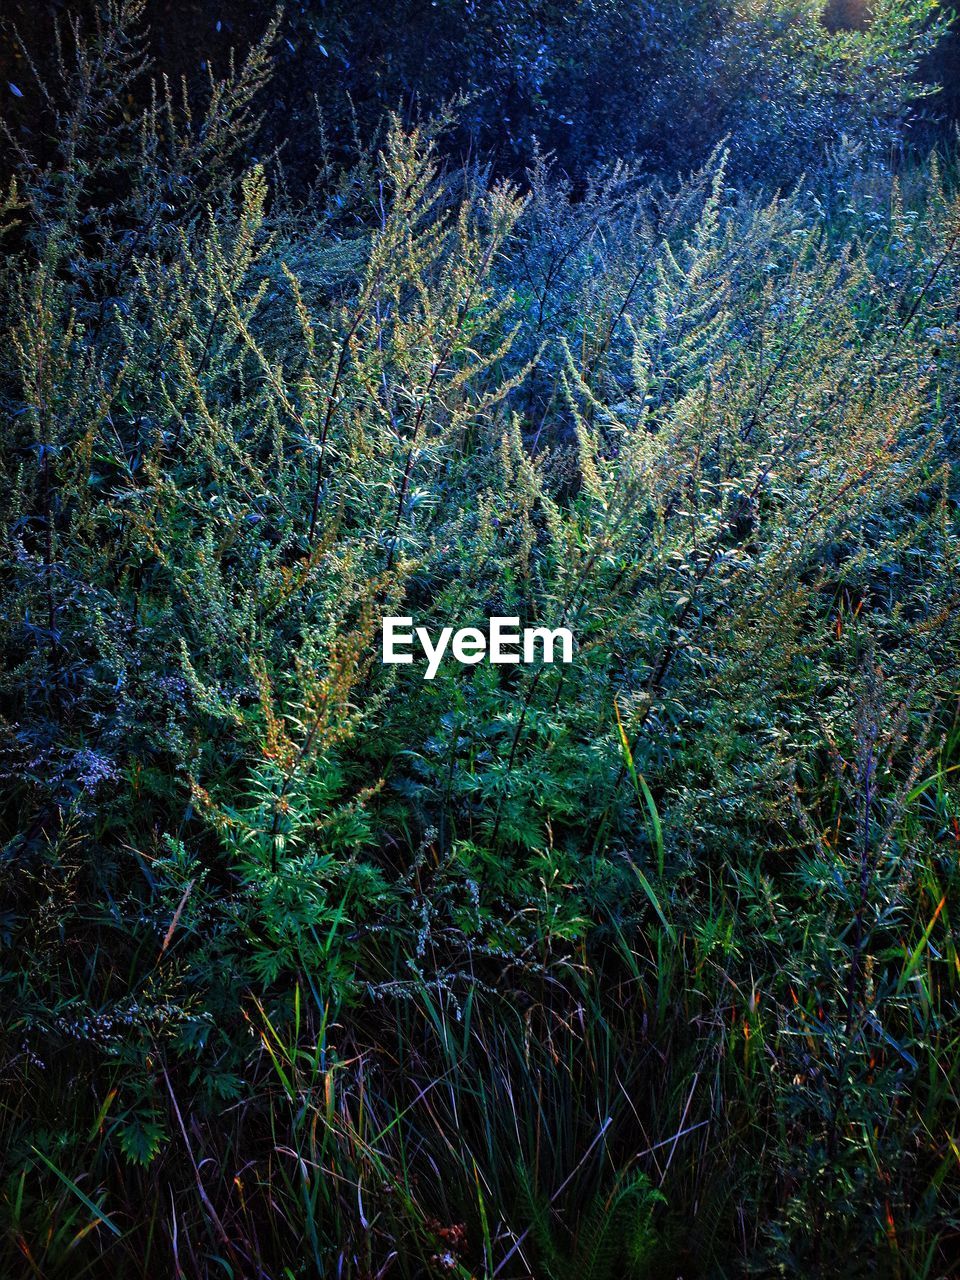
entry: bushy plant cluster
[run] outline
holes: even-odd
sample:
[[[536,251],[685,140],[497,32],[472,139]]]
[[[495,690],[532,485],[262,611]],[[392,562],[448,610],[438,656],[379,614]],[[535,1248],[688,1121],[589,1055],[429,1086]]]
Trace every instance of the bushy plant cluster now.
[[[958,1255],[959,836],[957,413],[960,405],[960,198],[951,161],[936,156],[894,178],[851,144],[811,183],[777,196],[735,187],[723,147],[681,183],[655,184],[617,163],[577,190],[537,151],[521,188],[439,161],[447,117],[410,129],[395,118],[381,143],[297,205],[244,155],[269,67],[268,41],[212,83],[204,110],[163,82],[145,94],[140,0],[125,0],[93,35],[65,43],[59,84],[44,85],[59,152],[48,164],[24,149],[1,203],[2,584],[0,962],[0,1253],[6,1274],[147,1276],[948,1276]],[[379,662],[380,618],[408,613],[430,628],[506,615],[576,633],[573,665],[441,667],[438,676]],[[780,109],[801,55],[767,68]]]
[[[729,134],[731,174],[783,184],[811,171],[844,136],[867,141],[878,158],[900,148],[903,126],[921,116],[955,116],[956,30],[950,33],[951,7],[938,0],[574,0],[298,0],[287,5],[274,54],[275,72],[264,100],[270,107],[256,147],[262,156],[280,147],[286,181],[299,190],[309,186],[331,157],[348,162],[358,130],[365,139],[398,107],[407,122],[423,119],[463,94],[467,97],[442,145],[447,155],[490,154],[498,172],[520,183],[538,147],[555,152],[562,167],[581,181],[590,167],[630,155],[672,181],[678,171],[700,166],[720,138]],[[211,66],[226,65],[231,49],[257,40],[277,9],[274,0],[250,0],[241,6],[203,0],[173,6],[166,0],[149,0],[145,10],[155,29],[149,47],[171,82],[206,90]],[[39,144],[49,109],[16,45],[0,43],[0,81],[12,81],[21,97],[4,92],[15,133]],[[31,53],[45,67],[54,44],[53,6],[7,0],[11,19],[28,34]],[[101,0],[73,0],[69,10],[92,17]]]
[[[556,152],[566,170],[582,175],[586,167],[627,155],[641,155],[648,168],[672,176],[680,169],[702,164],[720,136],[730,135],[730,162],[736,174],[789,182],[811,167],[845,135],[869,139],[879,156],[898,143],[903,123],[915,113],[924,92],[916,72],[918,61],[936,49],[947,28],[945,10],[933,0],[878,0],[858,7],[866,22],[830,22],[836,5],[826,0],[697,0],[682,4],[650,0],[499,0],[465,4],[458,0],[402,0],[369,6],[333,0],[320,10],[301,5],[294,19],[296,34],[281,55],[289,63],[287,101],[295,105],[300,78],[311,69],[321,86],[317,96],[333,122],[347,119],[345,95],[371,125],[400,99],[410,111],[418,99],[433,107],[466,91],[472,99],[460,118],[460,144],[494,151],[500,170],[519,178],[539,145]]]

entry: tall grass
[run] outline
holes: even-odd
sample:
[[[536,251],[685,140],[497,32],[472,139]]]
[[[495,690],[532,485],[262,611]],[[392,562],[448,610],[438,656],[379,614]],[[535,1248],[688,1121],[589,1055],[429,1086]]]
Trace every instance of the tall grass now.
[[[269,58],[264,46],[214,88],[204,118],[163,90],[132,120],[126,96],[142,60],[132,2],[63,68],[62,157],[46,169],[24,154],[3,212],[7,250],[2,274],[3,806],[2,1246],[7,1273],[43,1276],[586,1276],[950,1274],[957,1247],[958,816],[956,419],[960,209],[953,172],[936,156],[901,181],[839,152],[819,183],[776,197],[729,187],[723,153],[669,191],[622,166],[595,179],[582,201],[539,160],[524,191],[440,164],[436,124],[387,130],[381,147],[294,208],[261,166],[237,170]],[[572,667],[443,666],[436,680],[378,662],[380,617],[410,612],[424,625],[475,624],[493,613],[575,630],[579,651]]]

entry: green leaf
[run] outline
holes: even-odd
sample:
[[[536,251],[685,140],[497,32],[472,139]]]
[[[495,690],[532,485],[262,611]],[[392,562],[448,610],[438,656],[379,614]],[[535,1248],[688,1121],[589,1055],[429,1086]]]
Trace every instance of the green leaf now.
[[[103,1222],[117,1238],[122,1238],[122,1233],[116,1225],[90,1197],[72,1180],[65,1174],[42,1152],[32,1145],[31,1150],[95,1216],[98,1221]]]

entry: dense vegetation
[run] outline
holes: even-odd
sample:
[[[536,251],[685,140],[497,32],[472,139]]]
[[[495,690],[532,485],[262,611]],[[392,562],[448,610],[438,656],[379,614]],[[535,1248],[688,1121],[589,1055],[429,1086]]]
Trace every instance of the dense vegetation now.
[[[497,174],[523,184],[538,143],[581,183],[592,166],[632,157],[673,180],[679,171],[702,165],[721,137],[729,137],[731,173],[791,182],[844,133],[869,143],[875,155],[887,158],[908,139],[926,142],[933,122],[960,115],[960,30],[948,30],[938,0],[883,0],[870,11],[867,0],[497,0],[290,0],[271,56],[271,81],[256,149],[262,155],[281,149],[285,185],[301,193],[318,175],[317,116],[322,119],[327,155],[347,164],[357,133],[368,142],[387,111],[398,111],[406,124],[439,110],[460,94],[468,95],[440,146],[446,154],[487,156]],[[175,86],[185,77],[191,92],[203,96],[212,67],[225,67],[232,49],[256,44],[275,13],[275,1],[146,0],[147,50]],[[45,154],[49,112],[15,41],[0,41],[0,94],[10,80],[24,96],[7,96],[6,113],[18,137]],[[55,43],[55,18],[64,0],[4,0],[4,11],[42,65]],[[70,0],[69,8],[91,21],[104,0]],[[910,87],[929,80],[931,93],[918,96]]]
[[[562,49],[545,41],[551,92],[529,89],[520,148],[499,147],[495,99],[484,100],[487,150],[454,162],[475,102],[351,135],[346,117],[296,141],[297,183],[262,146],[285,122],[268,85],[274,53],[308,18],[295,11],[197,97],[150,70],[141,0],[124,0],[95,26],[65,28],[53,59],[16,47],[15,103],[34,96],[33,122],[9,126],[0,218],[2,620],[0,866],[0,1266],[9,1276],[464,1277],[953,1276],[960,1253],[960,703],[958,412],[960,408],[960,193],[950,140],[926,158],[901,146],[922,92],[915,69],[941,33],[928,0],[878,0],[866,28],[832,35],[809,0],[658,5],[467,6],[464,41],[485,21],[525,47],[575,9]],[[398,613],[434,628],[505,615],[575,631],[572,666],[399,668],[380,664],[380,618]],[[450,96],[485,73],[469,59],[451,84],[423,57],[428,89]],[[704,23],[681,60],[663,65],[669,22]],[[563,102],[570,176],[534,139],[553,140]]]

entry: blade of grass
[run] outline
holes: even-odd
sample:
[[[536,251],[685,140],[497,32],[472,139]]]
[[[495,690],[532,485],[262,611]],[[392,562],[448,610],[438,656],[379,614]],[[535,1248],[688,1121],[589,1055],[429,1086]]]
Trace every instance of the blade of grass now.
[[[645,805],[648,817],[647,826],[656,852],[658,877],[663,877],[665,856],[662,824],[656,804],[646,780],[636,769],[628,738],[623,726],[617,701],[613,700],[618,731],[626,765],[638,795]]]
[[[103,1222],[117,1238],[122,1238],[122,1232],[116,1225],[92,1199],[73,1181],[65,1174],[42,1152],[35,1147],[31,1146],[32,1151],[95,1216],[98,1220]]]

